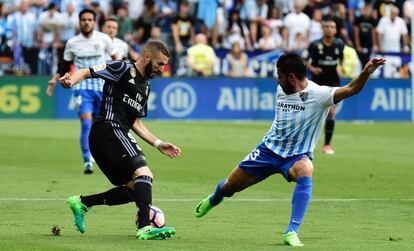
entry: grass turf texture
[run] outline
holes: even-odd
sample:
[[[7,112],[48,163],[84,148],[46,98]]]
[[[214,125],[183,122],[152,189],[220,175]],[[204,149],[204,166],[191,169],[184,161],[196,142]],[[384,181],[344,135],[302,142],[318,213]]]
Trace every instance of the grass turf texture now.
[[[161,155],[156,149],[139,140],[155,177],[153,193],[154,204],[165,212],[167,225],[177,229],[177,235],[172,239],[165,241],[135,241],[134,204],[113,207],[103,206],[93,208],[86,216],[87,232],[83,235],[75,231],[71,213],[64,200],[71,195],[97,193],[112,187],[95,165],[96,172],[90,176],[84,175],[78,141],[80,125],[78,121],[67,121],[1,120],[0,128],[0,250],[229,250],[292,250],[282,244],[282,235],[290,217],[290,200],[294,183],[289,184],[278,174],[226,201],[202,219],[194,218],[194,209],[199,201],[213,191],[217,182],[227,175],[232,169],[261,139],[270,126],[271,122],[185,122],[145,121],[146,126],[162,139],[176,143],[182,150],[182,156],[177,159],[170,159]],[[414,213],[413,153],[414,145],[413,123],[377,123],[371,124],[337,123],[333,144],[336,154],[331,156],[321,154],[321,144],[315,149],[313,197],[299,235],[307,250],[410,250],[414,245]],[[54,224],[60,228],[60,236],[54,236],[51,231]]]

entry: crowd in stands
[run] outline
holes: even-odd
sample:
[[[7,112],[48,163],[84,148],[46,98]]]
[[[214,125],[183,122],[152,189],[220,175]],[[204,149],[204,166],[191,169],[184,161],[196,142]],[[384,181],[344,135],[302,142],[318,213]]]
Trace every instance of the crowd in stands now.
[[[310,43],[322,37],[322,23],[325,18],[333,18],[337,27],[337,36],[345,42],[347,52],[357,56],[362,64],[365,64],[373,52],[386,52],[409,53],[412,10],[412,1],[407,0],[238,0],[78,0],[0,0],[0,74],[11,72],[25,74],[50,75],[54,73],[57,63],[63,52],[65,42],[78,32],[78,12],[84,8],[89,8],[98,12],[96,30],[101,30],[102,25],[107,18],[113,18],[119,22],[117,37],[127,42],[135,56],[139,55],[142,45],[150,39],[159,39],[165,42],[173,53],[169,71],[170,75],[211,76],[215,74],[213,70],[218,61],[216,54],[217,49],[228,49],[228,54],[224,57],[222,74],[231,77],[252,76],[248,69],[248,52],[259,51],[269,52],[278,50],[296,52],[306,57],[306,51]]]

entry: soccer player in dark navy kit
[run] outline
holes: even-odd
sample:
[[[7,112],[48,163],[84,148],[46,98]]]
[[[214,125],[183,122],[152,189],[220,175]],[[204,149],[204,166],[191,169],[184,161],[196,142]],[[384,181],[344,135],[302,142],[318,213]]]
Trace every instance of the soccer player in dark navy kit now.
[[[105,192],[86,196],[72,196],[67,200],[74,215],[76,226],[81,233],[85,232],[84,216],[90,207],[97,205],[120,205],[134,201],[139,209],[139,224],[136,236],[139,239],[165,239],[171,237],[175,234],[175,229],[167,227],[157,228],[150,226],[149,218],[150,206],[152,202],[152,186],[153,176],[147,164],[144,154],[129,131],[131,129],[141,138],[158,149],[162,153],[170,157],[176,157],[180,155],[181,151],[178,147],[170,143],[164,142],[153,135],[144,125],[141,118],[147,116],[147,102],[150,90],[149,78],[153,78],[161,73],[169,58],[169,53],[165,44],[157,41],[151,41],[144,46],[141,57],[135,64],[127,61],[116,61],[77,71],[72,75],[66,73],[60,80],[63,87],[70,88],[84,79],[91,78],[100,78],[105,80],[103,98],[99,115],[93,124],[89,137],[89,141],[91,152],[100,169],[115,187]]]
[[[324,85],[332,87],[338,87],[340,83],[339,75],[337,71],[338,61],[342,65],[343,56],[344,42],[340,39],[335,37],[336,32],[336,23],[332,20],[325,20],[322,25],[323,31],[323,38],[322,38],[311,43],[308,50],[309,54],[309,68],[312,74],[311,80],[320,85]],[[334,104],[330,109],[325,125],[325,142],[323,148],[323,152],[327,154],[335,154],[330,144],[335,126],[335,115],[336,109]]]

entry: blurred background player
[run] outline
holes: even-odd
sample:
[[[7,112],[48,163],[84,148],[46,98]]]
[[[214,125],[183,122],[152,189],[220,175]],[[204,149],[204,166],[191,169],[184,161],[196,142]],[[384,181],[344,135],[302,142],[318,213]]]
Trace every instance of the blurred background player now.
[[[279,85],[276,92],[276,114],[270,130],[264,137],[261,143],[236,166],[228,177],[219,182],[214,193],[203,200],[198,205],[195,212],[196,217],[201,217],[207,214],[212,208],[220,203],[224,197],[230,197],[250,186],[262,181],[272,175],[278,173],[282,174],[287,181],[296,181],[296,186],[293,192],[291,219],[284,236],[284,242],[291,246],[304,246],[298,237],[298,231],[306,212],[312,195],[313,150],[319,138],[324,121],[329,110],[329,107],[347,98],[360,92],[368,81],[369,77],[379,66],[384,64],[385,59],[372,59],[358,76],[345,86],[339,87],[320,86],[306,78],[307,66],[305,61],[296,54],[285,54],[280,57],[277,62],[278,81]]]
[[[118,31],[119,25],[117,20],[113,18],[109,18],[107,19],[106,19],[102,27],[102,32],[106,34],[112,39],[114,51],[116,51],[116,57],[119,59],[126,59],[130,58],[134,60],[135,62],[138,58],[138,54],[130,48],[130,46],[124,41],[116,37],[118,33]],[[112,59],[111,55],[107,54],[107,61],[111,61]]]
[[[341,39],[335,37],[336,32],[336,23],[331,19],[325,19],[322,24],[323,34],[322,38],[311,43],[308,50],[309,54],[309,68],[311,72],[311,80],[320,85],[324,85],[334,87],[340,86],[340,79],[337,71],[338,61],[342,66],[344,43]],[[323,152],[327,154],[335,154],[330,144],[335,126],[335,113],[336,109],[333,105],[329,111],[325,126],[325,140],[323,148]]]
[[[105,80],[103,102],[98,116],[93,124],[89,138],[92,153],[100,169],[115,187],[105,192],[86,196],[72,196],[67,200],[74,215],[76,225],[81,234],[87,230],[84,221],[84,215],[92,206],[101,205],[121,205],[134,201],[139,210],[138,215],[139,223],[136,238],[143,240],[158,238],[166,239],[173,236],[176,232],[172,227],[156,228],[150,225],[150,206],[152,202],[152,189],[153,175],[148,166],[144,153],[129,131],[133,130],[135,134],[167,156],[172,158],[180,156],[181,150],[171,143],[163,142],[152,134],[143,124],[142,117],[147,116],[147,104],[150,91],[149,79],[161,74],[169,59],[169,53],[166,45],[159,41],[150,41],[144,47],[140,59],[134,63],[127,61],[116,61],[94,67],[81,69],[71,75],[67,73],[60,79],[62,85],[66,88],[72,87],[84,79],[91,78],[100,78]]]
[[[96,19],[96,13],[90,9],[83,9],[79,14],[79,20],[80,34],[68,40],[64,52],[64,56],[62,61],[59,65],[58,70],[50,81],[48,82],[47,95],[51,96],[55,87],[57,81],[64,73],[69,71],[70,66],[73,62],[76,68],[79,69],[105,63],[107,54],[111,55],[113,59],[117,59],[115,50],[113,50],[113,46],[111,38],[107,35],[98,31],[94,30]],[[92,123],[92,119],[98,115],[100,105],[102,98],[103,80],[94,78],[83,81],[73,89],[73,98],[76,104],[76,108],[81,122],[80,144],[84,163],[84,174],[91,174],[93,171],[93,167],[91,154],[89,149],[88,138]]]

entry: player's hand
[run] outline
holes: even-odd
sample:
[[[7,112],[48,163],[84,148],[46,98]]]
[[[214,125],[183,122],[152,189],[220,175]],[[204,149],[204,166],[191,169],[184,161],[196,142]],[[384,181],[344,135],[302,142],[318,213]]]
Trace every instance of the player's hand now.
[[[363,71],[369,73],[367,74],[372,74],[376,69],[382,65],[384,65],[386,60],[383,58],[377,58],[375,59],[371,59],[365,66],[363,70]]]
[[[318,67],[312,67],[311,71],[314,75],[318,75],[322,73],[323,72],[322,68]]]
[[[56,83],[56,82],[55,78],[52,78],[52,79],[48,81],[48,84],[46,92],[47,96],[51,96],[53,95],[53,91],[55,87]]]
[[[159,151],[164,154],[172,158],[174,157],[178,157],[181,153],[181,152],[180,148],[171,143],[167,142],[162,142],[158,147]]]
[[[71,75],[69,73],[65,73],[65,75],[63,77],[59,78],[60,84],[61,82],[62,87],[67,88],[71,88],[73,85],[73,81]]]

